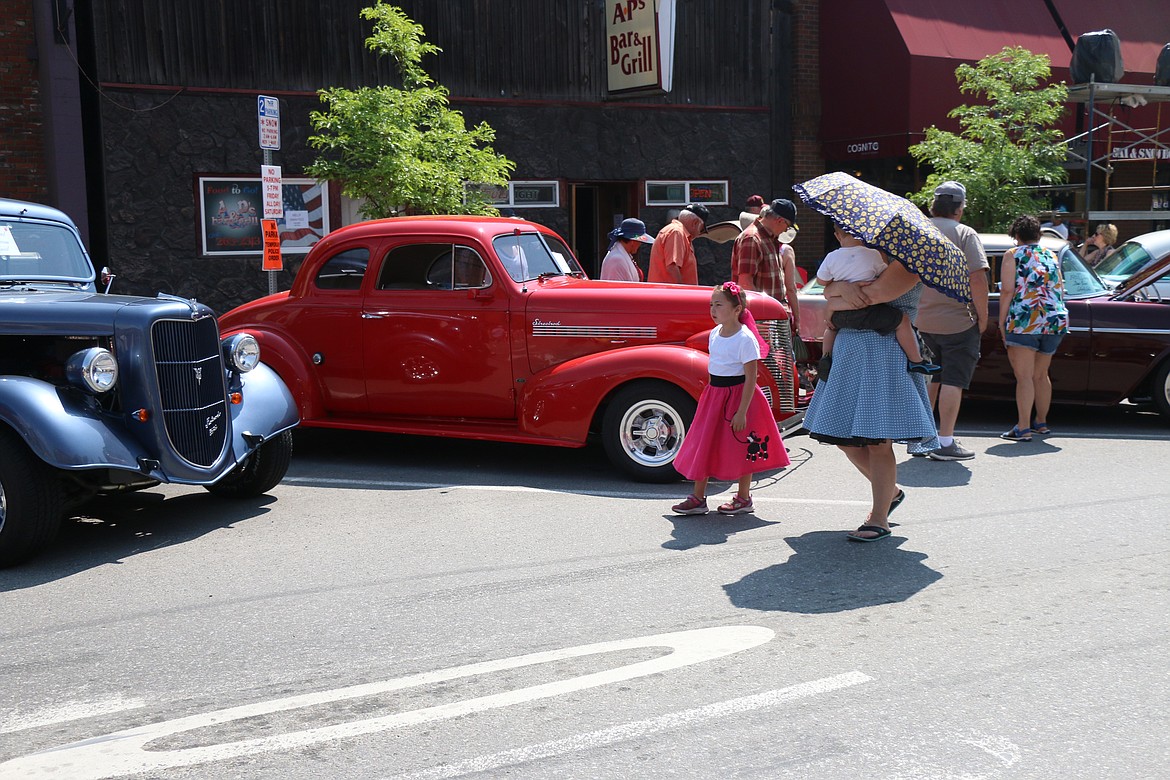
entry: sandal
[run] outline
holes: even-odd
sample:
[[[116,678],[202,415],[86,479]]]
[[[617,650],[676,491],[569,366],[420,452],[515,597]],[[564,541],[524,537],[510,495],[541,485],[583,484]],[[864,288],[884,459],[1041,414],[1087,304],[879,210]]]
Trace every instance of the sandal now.
[[[1011,441],[1028,442],[1032,440],[1032,432],[1030,428],[1026,428],[1022,430],[1015,426],[1010,431],[1000,434],[1000,438]]]
[[[1046,435],[1052,432],[1045,422],[1039,422],[1033,421],[1031,425],[1031,431],[1036,434],[1042,435]]]
[[[682,502],[671,507],[672,511],[681,515],[700,515],[707,514],[709,510],[705,497],[701,498],[692,494]]]
[[[866,524],[861,526],[853,532],[847,535],[848,541],[861,542],[873,542],[881,539],[890,536],[892,532],[889,528],[875,525]],[[858,533],[873,533],[873,536],[857,536]]]
[[[719,506],[717,511],[721,514],[728,515],[751,512],[753,507],[751,497],[745,500],[736,494],[729,503],[727,503]]]

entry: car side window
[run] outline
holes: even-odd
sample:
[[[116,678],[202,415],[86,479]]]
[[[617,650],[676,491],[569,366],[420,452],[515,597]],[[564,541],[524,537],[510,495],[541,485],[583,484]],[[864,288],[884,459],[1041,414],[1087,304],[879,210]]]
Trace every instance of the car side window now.
[[[450,289],[450,256],[452,245],[448,243],[426,243],[401,246],[391,249],[384,258],[376,289],[381,290],[423,290],[437,288]],[[432,278],[431,270],[435,263],[444,256],[446,257],[447,276]]]
[[[490,285],[491,278],[484,262],[477,252],[469,247],[444,243],[440,244],[415,244],[397,247],[388,252],[383,264],[377,287],[380,290],[433,290],[478,289]]]
[[[315,279],[315,284],[318,289],[325,290],[359,290],[369,263],[370,253],[366,247],[356,247],[341,252],[329,259],[319,270]]]
[[[483,260],[475,250],[464,246],[456,246],[453,250],[452,265],[453,289],[483,289],[491,284],[491,276]]]

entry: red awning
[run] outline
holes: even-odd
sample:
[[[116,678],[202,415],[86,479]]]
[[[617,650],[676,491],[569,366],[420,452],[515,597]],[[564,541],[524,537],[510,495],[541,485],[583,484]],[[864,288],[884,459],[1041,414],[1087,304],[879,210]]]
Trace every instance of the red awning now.
[[[925,128],[934,125],[954,131],[958,126],[945,116],[950,109],[971,99],[958,91],[954,70],[962,62],[972,63],[1011,44],[1050,56],[1055,80],[1067,80],[1071,52],[1044,0],[983,0],[977,3],[960,3],[953,0],[836,0],[821,4],[821,49],[822,139],[827,160],[849,160],[903,155],[907,145],[921,141]],[[1128,83],[1150,85],[1158,53],[1170,39],[1170,17],[1165,0],[1128,0],[1103,4],[1095,0],[1052,0],[1074,41],[1081,33],[1108,28],[1119,34]]]

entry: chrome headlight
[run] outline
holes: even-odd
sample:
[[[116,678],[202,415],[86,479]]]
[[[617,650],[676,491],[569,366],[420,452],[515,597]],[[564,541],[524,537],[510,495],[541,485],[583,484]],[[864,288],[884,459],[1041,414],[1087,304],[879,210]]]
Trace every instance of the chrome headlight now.
[[[258,342],[251,334],[241,333],[228,338],[223,343],[223,348],[226,361],[237,370],[242,373],[248,372],[255,368],[260,359],[260,348]]]
[[[113,354],[104,348],[93,347],[78,352],[71,356],[66,363],[66,377],[74,385],[94,393],[103,393],[113,388],[117,381],[119,371],[117,361]]]

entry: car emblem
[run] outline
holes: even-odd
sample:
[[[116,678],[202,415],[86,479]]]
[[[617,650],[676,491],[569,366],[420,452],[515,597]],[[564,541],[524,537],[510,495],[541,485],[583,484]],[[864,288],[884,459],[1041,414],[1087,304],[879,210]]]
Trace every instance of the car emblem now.
[[[202,367],[194,367],[193,369],[195,377],[197,384],[201,384],[202,376]]]

